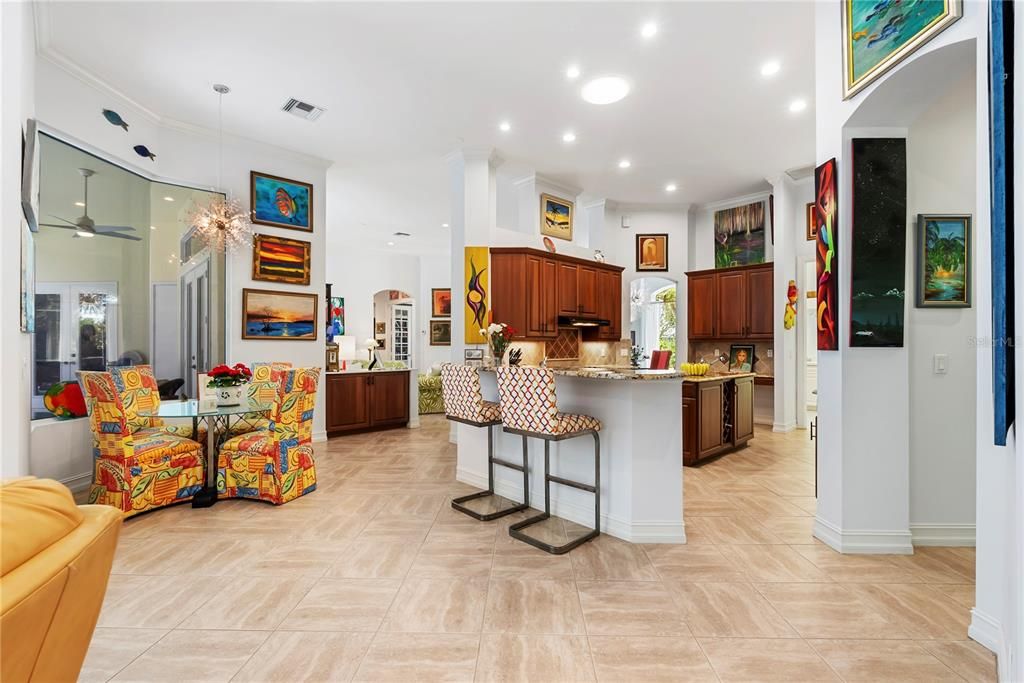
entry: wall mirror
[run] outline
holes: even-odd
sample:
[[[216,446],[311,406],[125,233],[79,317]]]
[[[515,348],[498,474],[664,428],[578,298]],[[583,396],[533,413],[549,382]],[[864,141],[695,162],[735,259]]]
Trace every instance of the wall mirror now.
[[[225,262],[223,253],[213,253],[192,237],[188,216],[195,202],[209,202],[216,192],[153,181],[47,134],[39,134],[39,231],[35,236],[35,332],[32,347],[32,418],[50,417],[42,398],[55,383],[75,381],[78,370],[104,370],[116,365],[151,364],[167,396],[195,395],[195,374],[223,362],[225,354],[224,319]]]

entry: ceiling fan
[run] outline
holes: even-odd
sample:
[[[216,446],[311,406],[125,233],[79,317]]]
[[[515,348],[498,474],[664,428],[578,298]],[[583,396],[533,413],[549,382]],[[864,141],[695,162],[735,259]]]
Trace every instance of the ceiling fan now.
[[[124,226],[97,225],[88,215],[88,178],[95,174],[95,170],[84,168],[78,168],[79,173],[83,176],[84,188],[84,213],[74,221],[51,215],[50,216],[67,224],[40,224],[44,226],[76,231],[75,238],[90,238],[95,236],[112,237],[140,242],[142,238],[121,233],[127,231],[134,231],[134,227]]]

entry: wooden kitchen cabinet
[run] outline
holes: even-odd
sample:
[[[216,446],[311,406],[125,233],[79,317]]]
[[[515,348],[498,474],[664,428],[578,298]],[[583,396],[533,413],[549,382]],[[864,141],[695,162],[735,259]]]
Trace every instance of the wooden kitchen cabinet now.
[[[409,418],[409,393],[410,371],[384,371],[356,373],[327,373],[326,378],[326,430],[329,436],[359,431],[366,431],[407,425]]]
[[[753,376],[735,377],[724,376],[700,381],[683,381],[682,395],[683,464],[689,466],[697,464],[701,459],[724,453],[746,444],[754,436],[753,413]]]
[[[584,329],[583,335],[586,340],[619,340],[622,327],[622,268],[528,248],[496,247],[491,249],[491,311],[493,320],[510,324],[517,332],[515,339],[543,341],[553,340],[558,336],[558,316],[577,316],[608,319],[611,325]]]
[[[692,340],[713,339],[717,340],[772,339],[774,330],[773,263],[730,268],[688,272],[688,337]]]

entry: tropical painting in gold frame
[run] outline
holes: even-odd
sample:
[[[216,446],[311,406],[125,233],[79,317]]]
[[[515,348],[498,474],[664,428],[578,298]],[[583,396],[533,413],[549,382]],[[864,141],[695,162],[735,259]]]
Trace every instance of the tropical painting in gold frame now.
[[[962,16],[962,0],[843,0],[842,22],[844,85],[843,99],[851,98],[891,68],[940,33]]]
[[[573,239],[574,203],[545,193],[541,195],[541,207],[540,212],[541,234],[569,241]]]

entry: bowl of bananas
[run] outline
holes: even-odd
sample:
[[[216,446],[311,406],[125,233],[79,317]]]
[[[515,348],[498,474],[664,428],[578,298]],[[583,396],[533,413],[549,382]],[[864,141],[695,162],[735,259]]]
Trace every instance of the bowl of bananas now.
[[[683,364],[682,368],[684,373],[689,376],[704,376],[708,371],[710,367],[708,363],[702,363],[704,362],[696,363],[688,362]]]

